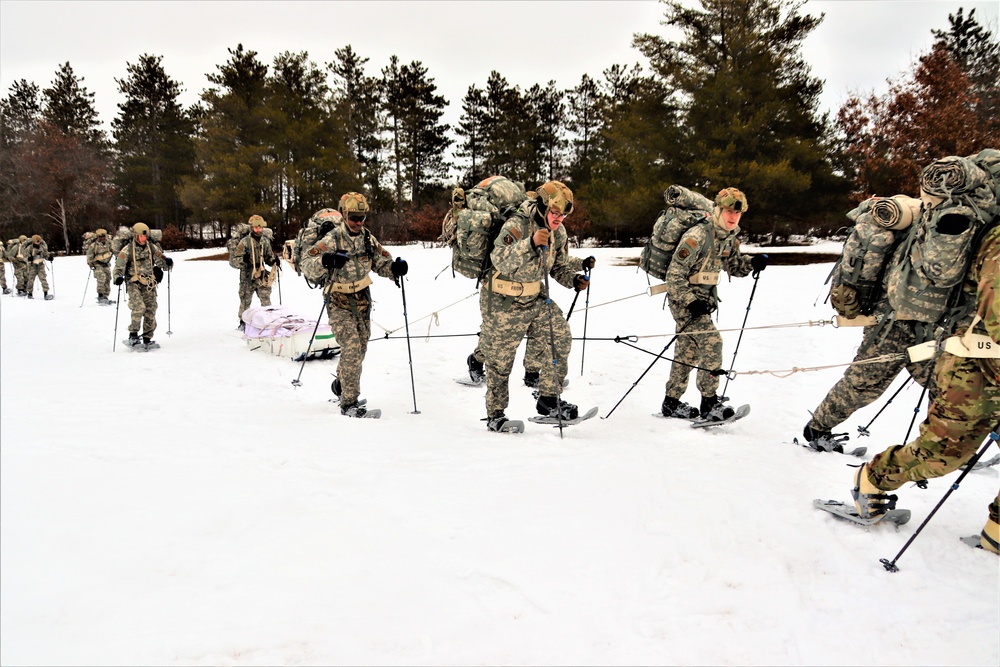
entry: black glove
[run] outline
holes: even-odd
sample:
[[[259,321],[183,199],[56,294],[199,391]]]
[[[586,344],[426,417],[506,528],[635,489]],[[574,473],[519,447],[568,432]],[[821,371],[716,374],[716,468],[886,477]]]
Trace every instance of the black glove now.
[[[768,263],[768,254],[758,254],[752,256],[750,262],[753,272],[753,277],[756,279],[759,275],[766,267]]]
[[[243,263],[245,267],[249,269],[252,265],[250,256],[246,253],[243,258]]]
[[[593,269],[596,263],[596,260],[594,256],[590,256],[583,260],[582,265],[583,268],[589,270]]]
[[[157,283],[161,282],[163,278],[163,270],[158,267],[154,267],[153,272],[154,278]]]
[[[700,300],[696,300],[687,305],[688,310],[693,317],[697,317],[709,314],[714,310],[713,306],[708,301]]]
[[[587,289],[589,285],[589,278],[581,274],[575,274],[573,283],[575,290],[579,292]]]
[[[173,259],[169,257],[164,257],[165,261],[168,270],[172,270],[174,264],[174,260]]]
[[[322,265],[329,270],[340,269],[345,265],[349,258],[349,256],[346,251],[338,250],[333,253],[325,253],[322,257]]]
[[[269,265],[273,267],[274,266],[278,264],[279,258],[276,256],[269,261]]]
[[[408,265],[406,261],[397,257],[392,263],[391,268],[393,276],[397,278],[404,276],[408,273]]]
[[[120,285],[124,282],[124,278],[123,275],[118,275],[120,276],[115,277],[114,282],[115,286]]]

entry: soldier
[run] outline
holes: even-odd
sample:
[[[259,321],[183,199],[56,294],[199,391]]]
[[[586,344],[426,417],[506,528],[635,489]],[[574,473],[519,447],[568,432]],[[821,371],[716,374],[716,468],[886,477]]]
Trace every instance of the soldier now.
[[[8,247],[7,256],[9,260],[13,263],[17,295],[22,297],[27,296],[26,284],[27,268],[27,249],[26,245],[28,237],[21,234],[12,247]]]
[[[26,257],[25,278],[25,290],[28,299],[32,299],[36,276],[43,287],[44,300],[53,300],[53,296],[49,294],[49,287],[44,264],[45,260],[51,260],[46,244],[40,235],[36,234],[31,237],[31,244],[22,244],[21,254]]]
[[[304,273],[311,279],[326,272],[325,294],[329,322],[341,350],[334,390],[340,398],[342,415],[363,418],[368,410],[359,403],[361,373],[371,329],[370,321],[371,301],[369,272],[373,271],[382,277],[393,278],[398,286],[401,278],[407,274],[408,264],[400,258],[392,259],[390,253],[383,248],[364,225],[369,209],[366,198],[361,193],[351,192],[341,197],[338,208],[344,218],[306,252],[302,262]]]
[[[545,337],[551,349],[550,322],[554,332],[555,350],[548,350],[558,364],[543,364],[540,370],[539,393],[536,409],[540,415],[574,420],[578,415],[578,407],[557,398],[567,373],[572,338],[569,326],[558,306],[550,300],[543,281],[548,274],[564,286],[581,291],[587,288],[588,278],[576,272],[595,266],[595,258],[579,259],[568,256],[568,238],[563,222],[573,209],[573,192],[561,182],[549,181],[538,188],[535,200],[527,200],[502,227],[491,255],[492,269],[484,287],[486,294],[481,342],[485,355],[487,428],[491,431],[502,431],[507,420],[505,410],[509,403],[509,377],[519,343],[526,334],[530,339]]]
[[[95,239],[87,250],[87,263],[94,274],[97,291],[97,302],[101,305],[108,305],[115,302],[109,300],[111,275],[110,261],[113,255],[106,229],[101,228],[95,231]]]
[[[133,225],[132,230],[133,236],[132,241],[122,246],[117,256],[114,269],[114,284],[118,286],[127,281],[128,301],[131,312],[128,344],[133,347],[143,344],[148,348],[154,345],[152,337],[156,328],[157,286],[163,277],[163,269],[172,270],[173,260],[164,256],[162,249],[148,238],[150,228],[144,223],[140,222]],[[142,328],[142,337],[140,340],[140,328]]]
[[[6,263],[14,264],[7,257],[7,253],[11,247],[16,242],[16,238],[8,240],[6,248],[0,248],[0,262],[2,262],[2,273],[0,273],[0,286],[2,286],[3,295],[11,294],[11,290],[8,286],[6,275]]]
[[[855,473],[852,491],[859,514],[865,519],[880,515],[893,505],[896,498],[885,495],[908,482],[940,477],[954,471],[970,460],[984,436],[997,427],[1000,413],[1000,359],[961,357],[942,350],[934,367],[934,380],[937,390],[915,440],[905,445],[894,445],[878,454]],[[963,294],[966,303],[974,303],[974,311],[959,321],[956,332],[960,336],[969,333],[984,336],[967,347],[981,347],[991,343],[995,350],[1000,342],[1000,227],[994,227],[984,239],[964,281]],[[1000,497],[999,493],[989,506],[988,519],[979,538],[979,546],[994,553],[1000,553]]]
[[[240,270],[239,295],[240,300],[239,313],[239,330],[243,331],[246,327],[241,315],[250,307],[255,292],[262,306],[271,306],[271,287],[275,274],[267,270],[264,265],[275,267],[277,258],[269,241],[262,236],[263,229],[267,227],[266,221],[260,215],[252,215],[248,221],[252,231],[239,242],[236,251],[237,257],[242,256],[243,264]]]
[[[720,271],[725,270],[730,276],[745,277],[753,271],[756,277],[767,265],[767,255],[743,256],[737,237],[741,215],[747,211],[747,198],[740,190],[730,187],[720,191],[715,199],[711,220],[694,225],[681,236],[668,267],[666,278],[668,302],[678,332],[687,329],[700,333],[678,335],[675,350],[675,361],[671,367],[661,411],[664,416],[686,419],[700,418],[720,422],[733,416],[735,410],[723,402],[726,398],[717,396],[719,381],[717,376],[704,369],[719,369],[723,362],[722,339],[710,317],[718,303],[717,288]],[[697,367],[697,387],[702,397],[697,409],[680,400],[687,388],[692,366]]]

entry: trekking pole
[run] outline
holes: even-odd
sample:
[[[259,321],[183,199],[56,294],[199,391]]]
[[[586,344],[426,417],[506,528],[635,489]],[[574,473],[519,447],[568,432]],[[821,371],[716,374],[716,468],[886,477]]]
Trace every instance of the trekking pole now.
[[[117,330],[118,316],[121,300],[121,284],[118,284],[118,291],[116,301],[116,306],[115,325],[114,329],[113,352],[114,352],[116,348],[117,336]]]
[[[297,387],[301,385],[300,379],[307,359],[318,330],[319,323],[324,311],[325,311],[329,300],[329,295],[325,294],[320,314],[318,315],[315,327],[306,350],[302,357],[302,361],[298,377],[292,381],[293,386]]]
[[[279,305],[283,305],[280,275],[280,258],[277,258],[274,267],[275,272],[276,270],[276,277],[278,285],[279,297]]]
[[[440,271],[435,275],[434,280],[436,280],[443,272],[449,268],[450,268],[451,264],[449,263]]]
[[[407,305],[405,293],[405,279],[401,276],[398,280],[402,293],[403,311],[406,334],[406,338],[411,380],[411,388],[414,405],[414,411],[410,414],[421,414],[417,407],[415,391],[415,385],[413,365],[408,320]]]
[[[909,441],[909,437],[916,420],[918,413],[919,415],[920,406],[927,392],[927,388],[924,387],[918,400],[917,404],[914,409],[914,413],[909,426],[902,442],[905,443]]]
[[[913,377],[911,375],[893,394],[876,414],[869,422],[866,426],[858,426],[859,436],[870,436],[868,429],[887,407],[892,403],[894,398],[913,381]]]
[[[589,315],[590,273],[590,268],[585,270],[588,280],[588,284],[586,292],[584,318],[583,340],[581,352],[581,376],[583,376],[586,344],[587,336],[587,328]]]
[[[965,469],[940,500],[894,558],[890,561],[884,558],[879,560],[887,572],[898,572],[897,561],[947,499],[953,491],[957,490],[966,476],[994,442],[1000,444],[1000,423],[998,423],[991,432],[987,435],[982,447],[967,463]]]
[[[748,302],[743,322],[740,331],[729,370],[733,369],[748,317],[759,279],[759,272],[755,278],[754,276],[754,283]],[[727,374],[727,378],[720,396],[723,397],[719,400],[725,400],[725,394],[728,387],[729,379],[729,375]]]
[[[550,338],[550,342],[552,354],[552,362],[554,376],[558,371],[558,362],[555,344],[554,327],[552,309],[552,301],[549,289],[549,282],[547,260],[548,246],[540,246],[540,267],[543,273],[546,292],[546,304],[548,311]],[[561,400],[561,389],[562,381],[556,378],[556,408],[560,437],[562,440],[564,427],[563,423]]]
[[[656,356],[656,357],[616,404],[603,419],[608,419],[615,410],[627,396],[638,384],[651,369],[656,362],[661,359],[668,349],[691,323],[697,318],[691,317],[681,328]]]
[[[167,288],[168,296],[168,328],[167,332],[166,332],[168,336],[172,335],[171,326],[171,283],[170,276],[172,272],[169,268],[167,274],[168,290]]]
[[[54,262],[53,258],[50,258],[49,261],[52,272],[52,289],[51,291],[54,298],[55,295],[55,286],[56,280],[55,282]]]
[[[92,269],[88,271],[87,279],[85,285],[85,289],[81,300],[80,309],[83,306],[86,296],[89,285],[89,281],[91,274],[93,270]]]

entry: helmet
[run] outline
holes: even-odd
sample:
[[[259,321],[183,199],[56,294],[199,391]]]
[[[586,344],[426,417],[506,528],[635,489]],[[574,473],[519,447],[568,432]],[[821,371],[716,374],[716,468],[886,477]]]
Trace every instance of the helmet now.
[[[544,213],[550,210],[567,215],[571,213],[573,209],[573,193],[569,188],[559,181],[548,181],[537,188],[536,193],[536,202],[538,209]]]
[[[349,192],[341,197],[338,208],[341,213],[346,216],[352,213],[368,214],[369,206],[366,199],[362,194],[355,192]]]
[[[133,225],[132,229],[133,233],[137,236],[142,235],[148,235],[150,230],[148,226],[145,223],[139,222]]]
[[[22,234],[23,235],[20,235],[18,240],[23,243],[24,242],[28,240],[28,238],[27,236]]]
[[[251,227],[258,226],[264,228],[268,227],[266,221],[259,215],[253,215],[249,218],[248,223]]]
[[[466,198],[464,189],[460,187],[455,187],[452,191],[451,200],[453,207],[461,208],[465,207]]]
[[[31,238],[32,242],[35,244],[39,244],[42,240],[41,236],[37,234],[34,234]]]
[[[98,237],[107,236],[107,232],[104,228],[100,228],[96,230],[95,235]]]
[[[748,206],[746,196],[739,189],[730,187],[720,191],[717,195],[714,202],[716,206],[722,209],[744,213],[748,210]]]

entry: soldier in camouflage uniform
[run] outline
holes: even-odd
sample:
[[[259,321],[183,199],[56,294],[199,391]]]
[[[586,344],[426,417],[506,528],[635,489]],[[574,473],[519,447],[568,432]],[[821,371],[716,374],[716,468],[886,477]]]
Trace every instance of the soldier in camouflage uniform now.
[[[16,238],[8,240],[6,248],[0,247],[0,260],[3,264],[2,269],[4,270],[0,274],[0,284],[4,295],[10,294],[11,290],[8,286],[6,275],[6,264],[11,263],[13,268],[13,263],[7,258],[7,254],[14,243],[16,243]]]
[[[27,236],[21,235],[13,246],[8,247],[7,254],[8,260],[12,262],[14,270],[17,296],[27,296],[26,286],[27,268],[27,245],[29,240]]]
[[[963,357],[942,351],[934,367],[934,380],[937,391],[916,439],[905,445],[892,446],[877,455],[854,474],[853,493],[859,513],[866,518],[884,513],[891,499],[885,493],[898,489],[908,482],[940,477],[954,471],[971,459],[984,437],[1000,423],[1000,359]],[[994,227],[984,239],[964,281],[963,296],[967,303],[975,303],[975,311],[958,322],[956,333],[960,336],[969,331],[988,337],[966,342],[969,349],[991,344],[995,350],[1000,346],[1000,227]],[[1000,554],[1000,493],[989,506],[989,517],[980,537],[980,547]]]
[[[114,271],[114,284],[120,286],[123,282],[127,282],[128,299],[131,312],[131,320],[129,326],[129,345],[135,347],[141,343],[149,347],[153,342],[152,337],[156,327],[157,295],[157,287],[163,276],[163,269],[170,270],[173,265],[173,259],[164,256],[162,249],[149,238],[149,226],[140,222],[133,225],[132,230],[133,236],[132,241],[122,246],[117,256]],[[140,340],[140,327],[142,332]]]
[[[97,304],[106,305],[112,302],[109,299],[111,279],[111,260],[113,256],[108,235],[105,229],[101,228],[96,230],[94,240],[87,251],[87,263],[94,275],[97,289]]]
[[[664,416],[685,419],[703,418],[718,421],[732,417],[735,411],[716,395],[719,383],[718,377],[703,369],[719,369],[723,363],[722,340],[711,317],[717,306],[718,299],[716,287],[722,270],[735,277],[744,277],[755,271],[755,278],[767,265],[767,255],[743,256],[737,238],[741,216],[747,209],[747,198],[737,188],[725,188],[716,196],[711,219],[694,225],[683,234],[673,254],[666,276],[668,302],[677,332],[686,329],[700,333],[678,335],[675,350],[675,361],[671,367],[661,411]],[[700,405],[697,409],[680,400],[687,388],[692,366],[697,367],[697,387],[702,396]]]
[[[260,215],[252,215],[248,222],[252,231],[239,242],[235,255],[243,257],[243,264],[240,270],[239,295],[240,301],[238,317],[240,331],[246,327],[241,315],[251,306],[253,296],[256,292],[262,307],[271,305],[270,298],[274,273],[268,271],[266,266],[274,267],[277,258],[270,244],[262,235],[267,223]]]
[[[42,285],[44,300],[52,300],[53,296],[49,294],[49,289],[44,262],[51,259],[47,246],[40,235],[36,234],[31,237],[31,243],[22,244],[21,254],[26,257],[25,280],[25,291],[29,299],[33,299],[33,290],[36,277]]]
[[[578,407],[557,398],[567,373],[572,334],[560,308],[548,298],[544,281],[547,274],[564,286],[579,291],[586,289],[589,280],[577,271],[594,267],[594,257],[583,260],[568,256],[568,236],[562,222],[573,210],[573,193],[559,181],[549,181],[538,188],[536,198],[524,202],[502,227],[491,255],[492,269],[483,288],[486,294],[481,342],[485,354],[487,427],[492,431],[501,431],[508,420],[504,412],[509,403],[509,378],[518,346],[526,334],[530,339],[545,337],[551,349],[550,322],[555,335],[555,350],[548,350],[558,364],[542,364],[536,409],[540,415],[573,419],[578,416]]]
[[[361,373],[371,329],[370,321],[371,301],[369,272],[373,271],[382,277],[393,278],[397,284],[408,271],[408,264],[400,258],[392,259],[390,253],[383,248],[364,225],[369,209],[365,196],[353,191],[342,196],[338,207],[344,219],[304,253],[302,261],[303,273],[314,282],[325,275],[324,294],[326,298],[328,319],[340,349],[340,356],[334,390],[340,397],[342,414],[351,417],[364,417],[367,411],[359,402]]]

